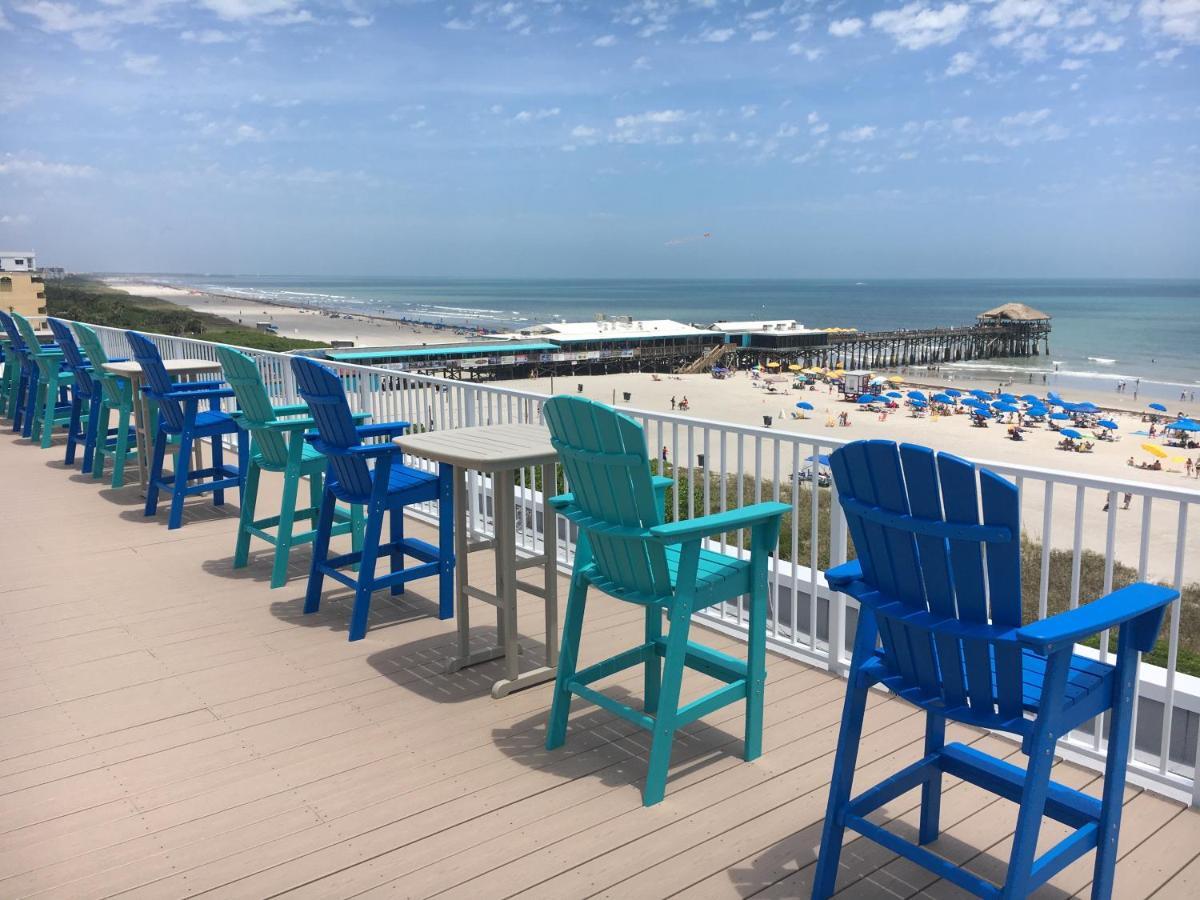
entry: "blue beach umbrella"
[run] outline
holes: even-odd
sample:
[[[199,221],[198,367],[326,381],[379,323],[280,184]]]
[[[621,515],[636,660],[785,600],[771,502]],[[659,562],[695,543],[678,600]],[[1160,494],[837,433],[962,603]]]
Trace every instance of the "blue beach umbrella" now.
[[[1106,419],[1100,419],[1097,424],[1102,427],[1112,430],[1118,429],[1118,424],[1114,421]]]
[[[800,401],[795,404],[796,408],[810,411],[814,409],[813,405],[806,401]]]
[[[945,393],[952,397],[957,398],[963,396],[963,392],[957,389],[946,389]]]
[[[1010,393],[1002,393],[999,395],[999,399],[1005,402],[1010,403],[1016,403],[1018,398],[1014,395]]]
[[[1005,413],[1014,413],[1019,412],[1019,408],[1012,403],[1004,402],[1000,402],[993,405],[994,410]]]
[[[881,399],[876,396],[868,393],[864,393],[858,397],[857,402],[860,404],[868,404],[877,402]]]
[[[991,395],[989,392],[978,389],[971,389],[970,394],[975,397],[987,401],[992,400]]]
[[[1047,396],[1048,401],[1052,405],[1062,405],[1063,401],[1061,397],[1056,393],[1054,392],[1049,392]]]
[[[915,408],[924,408],[928,405],[926,401],[922,400],[913,400],[911,405]]]
[[[1076,404],[1076,409],[1079,411],[1089,413],[1095,413],[1099,411],[1099,407],[1089,401],[1085,401],[1080,403]]]
[[[969,397],[961,400],[962,405],[975,409],[987,409],[987,404],[975,397]]]
[[[1165,405],[1156,402],[1148,404],[1148,408],[1154,410],[1161,412],[1167,412]]]
[[[925,401],[926,398],[922,391],[916,390],[912,390],[907,393],[907,398],[914,400]]]
[[[954,402],[954,398],[947,393],[934,393],[931,398],[934,402],[950,404]]]
[[[888,391],[884,396],[894,399],[900,399],[904,396],[901,392],[892,390],[894,391]]]
[[[993,417],[993,413],[991,409],[985,406],[972,409],[972,415],[982,418],[989,418]]]
[[[1053,420],[1059,421],[1070,420],[1072,417],[1068,413],[1062,412],[1056,412],[1050,414],[1049,418]]]
[[[813,455],[808,456],[805,461],[810,462],[816,461],[821,465],[829,466],[830,460],[829,455],[822,454],[821,455],[811,456]]]
[[[1046,407],[1031,407],[1024,412],[1026,416],[1039,419],[1047,416],[1049,411]]]
[[[1060,433],[1065,437],[1077,440],[1084,438],[1082,434],[1076,430],[1072,429],[1062,429]]]
[[[1181,419],[1164,426],[1165,429],[1183,432],[1195,432],[1200,431],[1200,422],[1188,419]]]
[[[1041,405],[1042,402],[1040,398],[1032,394],[1026,394],[1021,396],[1021,400],[1027,403],[1035,405]]]

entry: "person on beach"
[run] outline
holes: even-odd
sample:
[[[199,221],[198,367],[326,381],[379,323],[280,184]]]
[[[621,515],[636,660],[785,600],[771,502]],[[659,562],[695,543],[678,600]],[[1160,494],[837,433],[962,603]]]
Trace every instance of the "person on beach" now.
[[[668,448],[664,445],[661,451],[661,457],[664,464],[668,462]]]
[[[1193,473],[1193,463],[1191,459],[1187,458],[1185,462],[1186,477],[1192,477]]]
[[[670,400],[671,410],[675,412],[677,404],[675,396],[672,396]]]

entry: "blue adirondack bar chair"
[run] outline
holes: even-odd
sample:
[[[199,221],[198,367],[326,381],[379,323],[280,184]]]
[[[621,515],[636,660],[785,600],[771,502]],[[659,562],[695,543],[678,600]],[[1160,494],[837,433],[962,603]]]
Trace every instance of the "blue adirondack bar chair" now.
[[[402,434],[410,427],[407,421],[357,425],[338,376],[328,367],[301,356],[291,360],[299,392],[316,424],[316,432],[305,437],[329,462],[317,522],[311,571],[306,593],[305,614],[318,611],[325,575],[355,590],[348,640],[357,641],[365,636],[372,592],[389,587],[393,595],[401,594],[407,582],[437,574],[439,581],[439,618],[448,619],[454,614],[452,482],[447,466],[437,475],[404,466],[401,451],[393,442],[365,443],[371,438],[391,438]],[[367,507],[361,549],[330,557],[329,548],[337,502]],[[439,502],[439,543],[438,547],[404,535],[404,506],[433,500]],[[390,556],[390,574],[376,575],[376,569],[380,555]],[[390,540],[381,543],[384,515],[389,517]],[[419,561],[420,565],[405,567],[407,555]],[[358,565],[357,578],[341,570]]]
[[[71,402],[64,462],[69,465],[74,464],[78,446],[82,441],[83,449],[81,465],[83,471],[88,472],[92,468],[97,437],[96,432],[103,397],[99,379],[93,372],[93,367],[80,348],[68,323],[53,317],[48,317],[48,322],[67,365],[75,377],[71,387]]]
[[[168,529],[181,528],[184,501],[189,496],[212,492],[215,506],[223,505],[225,489],[238,488],[240,501],[247,468],[249,443],[233,417],[220,409],[220,399],[235,396],[231,389],[221,387],[221,381],[174,382],[166,370],[157,347],[146,336],[127,330],[126,336],[145,381],[143,390],[158,409],[157,423],[154,432],[154,448],[148,479],[145,516],[156,516],[159,491],[164,490],[171,494]],[[192,469],[192,452],[195,441],[210,438],[212,466]],[[225,465],[222,438],[231,434],[236,440],[238,462],[236,467]],[[170,478],[164,478],[163,469],[168,443],[176,446],[174,472]],[[200,410],[201,402],[207,402],[208,409]]]
[[[1078,608],[1022,626],[1019,499],[1015,484],[950,454],[888,441],[857,441],[831,454],[831,467],[858,559],[826,572],[830,585],[860,601],[860,612],[813,893],[821,899],[834,893],[844,829],[851,828],[980,897],[1021,898],[1088,851],[1096,850],[1092,897],[1111,896],[1128,752],[1138,653],[1152,649],[1166,608],[1180,594],[1160,586],[1136,583]],[[938,838],[942,773],[966,780],[1020,804],[1006,880],[999,888],[922,847]],[[851,790],[868,689],[878,684],[926,711],[925,757],[851,800]],[[1107,711],[1110,719],[1104,787],[1100,800],[1050,780],[1057,739]],[[946,720],[1014,734],[1030,761],[1024,770],[959,743],[944,744]],[[873,810],[917,787],[922,788],[918,843],[910,842],[866,819]],[[1074,643],[1112,628],[1120,628],[1115,665],[1072,654]],[[1043,815],[1066,824],[1073,832],[1035,860],[1035,851]]]
[[[732,702],[747,703],[743,758],[751,761],[761,754],[769,556],[776,543],[785,504],[765,502],[722,513],[664,524],[663,506],[669,478],[652,476],[642,425],[602,404],[571,396],[555,396],[542,408],[572,492],[550,499],[551,506],[580,528],[570,587],[546,747],[551,751],[565,742],[572,696],[579,696],[653,733],[643,801],[647,807],[663,800],[674,731]],[[576,668],[588,588],[646,608],[644,643],[577,672]],[[690,641],[689,626],[694,611],[749,595],[749,637],[747,659],[743,661]],[[590,686],[593,682],[639,664],[644,668],[644,700],[642,712],[620,703]],[[684,668],[691,668],[724,682],[724,686],[681,708],[678,703]],[[741,529],[751,530],[749,560],[704,549],[705,539]],[[663,612],[671,624],[667,637],[662,636]]]
[[[36,367],[28,353],[23,337],[15,322],[7,312],[0,310],[0,324],[7,339],[5,345],[4,391],[5,395],[4,410],[6,416],[11,422],[11,431],[19,433],[22,429],[22,423],[30,378],[36,378]]]

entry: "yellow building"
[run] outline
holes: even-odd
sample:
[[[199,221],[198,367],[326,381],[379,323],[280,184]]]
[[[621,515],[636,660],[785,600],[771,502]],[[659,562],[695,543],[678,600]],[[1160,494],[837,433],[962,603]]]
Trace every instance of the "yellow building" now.
[[[45,288],[43,278],[36,268],[34,253],[0,252],[0,307],[9,312],[16,312],[25,316],[46,315]]]

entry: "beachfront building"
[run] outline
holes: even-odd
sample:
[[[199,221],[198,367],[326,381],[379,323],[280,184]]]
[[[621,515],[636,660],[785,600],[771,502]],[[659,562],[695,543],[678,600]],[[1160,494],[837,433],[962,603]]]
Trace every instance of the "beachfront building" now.
[[[43,279],[36,265],[36,257],[33,251],[0,251],[0,308],[26,316],[44,315],[46,311],[45,291]]]
[[[1044,353],[1049,354],[1049,336],[1052,316],[1019,302],[1009,302],[979,314],[976,321],[983,331],[982,340],[994,343],[999,339],[999,344],[994,355],[1005,356],[1023,356],[1038,355],[1039,342],[1044,343]],[[998,338],[993,337],[990,329],[1004,329],[1004,335]]]

